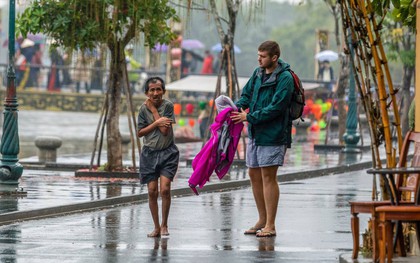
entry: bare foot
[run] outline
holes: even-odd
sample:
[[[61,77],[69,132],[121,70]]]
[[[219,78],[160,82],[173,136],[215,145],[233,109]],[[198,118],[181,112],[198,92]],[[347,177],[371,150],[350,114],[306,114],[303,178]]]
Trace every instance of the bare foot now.
[[[161,236],[169,236],[168,227],[162,227],[161,225],[161,228],[160,232]]]
[[[151,233],[147,234],[147,237],[153,237],[151,238],[160,237],[161,233],[160,234],[160,229],[154,229]]]

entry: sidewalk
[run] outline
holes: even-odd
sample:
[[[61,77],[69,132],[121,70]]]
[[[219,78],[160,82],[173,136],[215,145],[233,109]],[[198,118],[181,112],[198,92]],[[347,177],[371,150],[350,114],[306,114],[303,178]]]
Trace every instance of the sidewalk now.
[[[120,179],[74,178],[74,172],[55,169],[35,170],[25,168],[19,186],[28,193],[23,197],[0,197],[0,262],[55,262],[201,262],[323,262],[351,262],[352,240],[350,225],[350,209],[348,204],[349,200],[369,200],[371,196],[372,177],[363,170],[371,167],[369,151],[358,155],[346,155],[336,152],[314,152],[312,143],[295,143],[287,153],[285,166],[279,169],[280,199],[277,221],[277,238],[259,238],[243,235],[243,231],[256,222],[256,210],[245,167],[232,167],[230,173],[220,182],[215,175],[203,189],[199,189],[200,195],[195,197],[187,186],[187,181],[192,171],[186,164],[186,160],[197,153],[200,143],[179,145],[182,155],[179,172],[173,184],[173,195],[169,226],[170,237],[158,239],[145,237],[153,228],[147,201],[147,190],[134,179]],[[61,155],[57,161],[64,166],[71,164],[87,165],[90,158],[89,154]],[[394,258],[394,262],[412,263],[420,261],[420,257]],[[360,230],[365,231],[368,215],[360,215]],[[33,161],[33,158],[23,158],[20,162]],[[358,262],[371,262],[360,257]]]
[[[352,242],[348,201],[355,199],[367,200],[370,196],[371,177],[360,171],[329,175],[297,181],[280,183],[281,194],[277,220],[277,238],[259,238],[243,235],[243,231],[252,225],[256,219],[256,210],[250,187],[233,190],[204,193],[197,196],[173,196],[169,225],[171,234],[169,238],[147,238],[146,234],[151,231],[153,227],[147,202],[135,202],[99,210],[20,222],[0,227],[0,257],[2,261],[19,262],[182,262],[353,262],[346,260],[351,253]],[[419,262],[419,257],[401,259],[395,258],[394,262]],[[367,217],[362,214],[360,230],[366,229]],[[371,262],[361,260],[357,262]]]

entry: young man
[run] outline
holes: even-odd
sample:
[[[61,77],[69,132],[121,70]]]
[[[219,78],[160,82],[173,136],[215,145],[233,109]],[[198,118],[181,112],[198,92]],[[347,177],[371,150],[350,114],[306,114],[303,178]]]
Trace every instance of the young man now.
[[[258,58],[259,66],[243,89],[241,96],[236,104],[240,111],[232,114],[231,118],[235,123],[248,121],[248,138],[246,164],[248,168],[252,189],[258,212],[259,217],[255,225],[245,232],[245,234],[252,234],[258,237],[270,237],[276,235],[275,222],[280,191],[277,180],[277,173],[278,167],[283,165],[286,149],[290,147],[291,141],[291,128],[292,124],[289,118],[289,108],[294,87],[293,78],[288,70],[290,66],[280,59],[280,47],[275,41],[265,41],[258,47]]]
[[[154,224],[154,230],[146,236],[153,237],[168,236],[168,218],[171,202],[171,183],[178,169],[179,155],[179,151],[174,142],[174,135],[172,125],[175,121],[173,104],[168,100],[162,98],[166,91],[164,81],[158,77],[151,77],[145,83],[145,93],[148,98],[140,108],[138,116],[138,137],[144,137],[143,142],[142,153],[140,159],[140,178],[142,184],[147,184],[149,201],[149,206]],[[158,189],[159,183],[160,180],[160,193],[162,200],[162,220],[161,224],[159,223],[158,198],[159,193]]]

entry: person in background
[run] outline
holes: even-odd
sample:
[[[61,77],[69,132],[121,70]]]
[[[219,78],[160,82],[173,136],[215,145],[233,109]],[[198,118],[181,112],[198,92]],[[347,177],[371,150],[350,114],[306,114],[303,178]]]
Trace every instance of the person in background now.
[[[330,92],[333,91],[334,81],[334,76],[333,69],[331,66],[329,61],[323,61],[320,66],[317,79],[321,81],[328,82],[328,84],[326,84],[326,86]]]
[[[71,85],[73,82],[71,78],[70,72],[70,68],[72,63],[72,57],[70,53],[66,51],[63,55],[63,66],[64,66],[62,70],[62,84],[65,85]]]
[[[258,219],[254,226],[244,232],[244,234],[251,234],[260,237],[271,237],[276,236],[275,222],[280,192],[277,177],[278,167],[283,165],[286,150],[290,147],[292,122],[289,117],[289,109],[294,88],[293,77],[288,70],[290,66],[280,58],[280,47],[276,41],[264,41],[258,48],[258,57],[259,67],[255,69],[251,78],[244,87],[240,98],[236,103],[239,112],[232,112],[231,118],[235,123],[248,122],[248,140],[246,154],[246,164],[248,168],[252,189],[258,212]]]
[[[84,88],[87,94],[91,92],[90,79],[91,81],[91,70],[89,61],[88,56],[81,53],[79,53],[77,57],[76,63],[76,67],[73,74],[73,79],[76,83],[76,92],[80,94],[81,85],[84,85]]]
[[[206,49],[205,54],[205,58],[204,58],[202,67],[201,74],[212,74],[213,72],[213,57],[208,49],[207,51]]]
[[[166,91],[164,81],[158,77],[151,77],[145,83],[145,93],[148,98],[140,107],[138,117],[138,137],[143,137],[143,145],[140,158],[140,174],[141,184],[147,184],[149,201],[149,205],[154,225],[154,230],[146,236],[151,237],[169,236],[168,225],[168,219],[171,202],[171,184],[178,169],[179,157],[179,151],[174,142],[174,134],[172,124],[175,124],[174,106],[172,102],[163,98]],[[158,201],[159,192],[159,188],[162,201],[162,223],[159,222]]]
[[[218,53],[218,55],[213,64],[213,73],[214,73],[218,74],[221,69],[220,69],[223,58],[223,53],[222,51]]]
[[[63,59],[61,55],[59,50],[56,48],[51,48],[50,51],[50,56],[51,64],[49,73],[48,77],[47,88],[48,91],[60,91],[61,89],[60,67],[63,65]]]
[[[200,134],[200,138],[204,138],[206,134],[206,132],[209,127],[208,123],[209,119],[209,111],[206,107],[205,109],[201,110],[199,115],[198,118]],[[210,130],[208,133],[208,136],[210,136]]]
[[[103,73],[102,62],[101,57],[98,57],[96,58],[91,71],[91,90],[97,90],[101,91],[102,95],[105,92],[103,86]]]
[[[37,43],[34,47],[35,48],[35,52],[32,58],[31,63],[31,68],[29,78],[29,82],[28,86],[31,87],[39,87],[39,78],[41,67],[43,66],[42,59],[42,52],[40,46],[41,45]]]

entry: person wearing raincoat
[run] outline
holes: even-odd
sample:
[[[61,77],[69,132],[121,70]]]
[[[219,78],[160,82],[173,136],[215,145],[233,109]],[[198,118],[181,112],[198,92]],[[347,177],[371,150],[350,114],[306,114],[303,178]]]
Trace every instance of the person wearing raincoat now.
[[[251,78],[244,87],[240,99],[236,102],[239,112],[232,112],[232,119],[235,123],[248,122],[248,139],[246,155],[246,164],[248,168],[252,189],[258,212],[258,219],[254,226],[247,230],[244,234],[251,234],[260,237],[271,237],[276,235],[275,222],[280,193],[277,178],[278,167],[283,165],[286,149],[290,147],[292,122],[289,116],[289,109],[294,88],[293,77],[288,70],[290,66],[280,58],[280,47],[276,41],[264,41],[258,48],[258,58],[259,66],[254,72]]]

